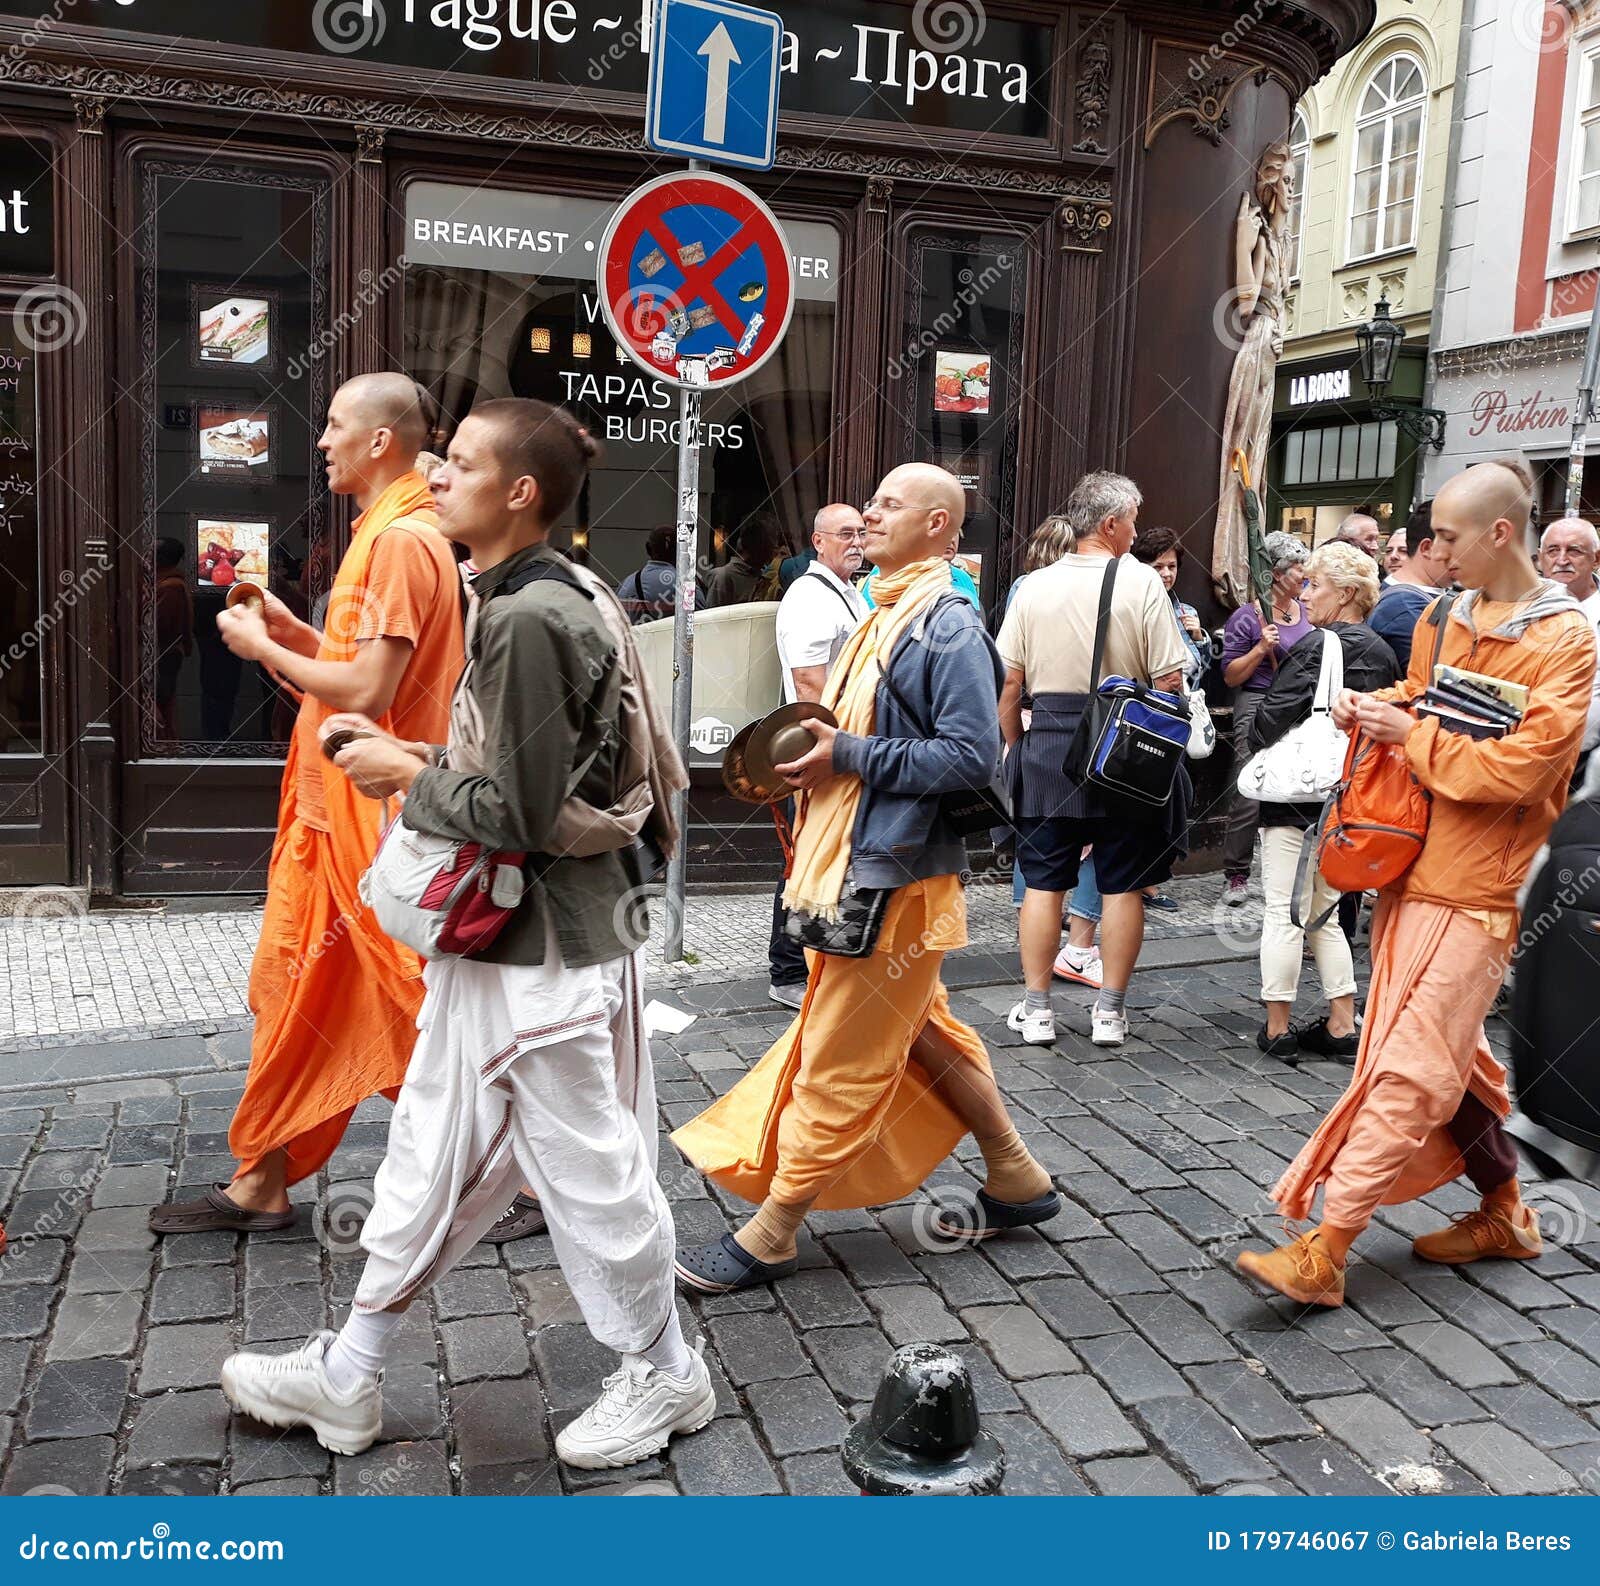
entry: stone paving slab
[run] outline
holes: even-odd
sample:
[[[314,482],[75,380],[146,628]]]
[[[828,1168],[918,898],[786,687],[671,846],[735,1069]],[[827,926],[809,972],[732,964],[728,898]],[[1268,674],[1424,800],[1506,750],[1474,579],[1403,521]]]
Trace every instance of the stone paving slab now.
[[[981,983],[981,953],[951,960],[954,1009],[982,1030],[1022,1132],[1052,1167],[1067,1198],[1064,1214],[1040,1231],[956,1251],[929,1237],[924,1194],[894,1207],[813,1217],[800,1272],[773,1292],[682,1302],[691,1334],[704,1337],[719,1396],[712,1426],[629,1472],[564,1472],[552,1457],[553,1438],[615,1365],[584,1329],[545,1238],[477,1252],[416,1306],[394,1339],[382,1442],[360,1459],[331,1458],[305,1433],[284,1434],[229,1415],[216,1387],[222,1357],[248,1342],[283,1345],[344,1314],[361,1260],[354,1227],[335,1212],[371,1196],[364,1165],[382,1147],[388,1104],[364,1103],[329,1178],[298,1187],[299,1226],[250,1243],[215,1233],[155,1242],[142,1229],[145,1202],[216,1164],[243,1074],[211,1037],[191,1045],[192,1072],[29,1086],[0,1096],[0,1199],[14,1248],[0,1264],[0,1403],[23,1407],[0,1425],[0,1489],[130,1493],[585,1493],[647,1481],[681,1493],[846,1493],[838,1451],[899,1342],[946,1341],[970,1362],[981,1412],[1007,1451],[1011,1493],[1574,1493],[1600,1490],[1600,1195],[1563,1182],[1531,1186],[1555,1242],[1537,1267],[1436,1269],[1413,1258],[1409,1238],[1462,1206],[1454,1189],[1384,1214],[1357,1250],[1346,1311],[1307,1313],[1257,1294],[1230,1269],[1237,1249],[1277,1230],[1264,1192],[1349,1072],[1327,1064],[1286,1071],[1241,1040],[1255,1016],[1253,963],[1223,956],[1198,967],[1161,967],[1158,943],[1131,996],[1136,1037],[1118,1052],[1096,1051],[1079,1032],[1088,994],[1062,991],[1063,1036],[1055,1049],[1024,1048],[1002,1025],[1012,986]],[[656,1042],[665,1121],[734,1083],[784,1027],[786,1014],[751,1003],[751,1011],[702,1017],[678,1038]],[[702,1181],[664,1140],[660,1173],[684,1237],[708,1238],[741,1220],[740,1203]],[[975,1185],[979,1159],[965,1142],[928,1187],[940,1195]]]

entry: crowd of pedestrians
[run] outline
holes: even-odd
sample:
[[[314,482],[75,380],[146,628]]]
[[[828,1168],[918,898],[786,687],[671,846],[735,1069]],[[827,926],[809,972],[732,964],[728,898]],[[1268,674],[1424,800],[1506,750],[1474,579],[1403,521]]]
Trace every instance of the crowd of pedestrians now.
[[[407,1308],[480,1242],[544,1230],[587,1328],[621,1360],[555,1445],[575,1467],[623,1467],[708,1424],[717,1394],[674,1301],[674,1284],[718,1296],[784,1281],[798,1269],[798,1233],[811,1212],[881,1205],[914,1194],[967,1135],[982,1162],[982,1188],[939,1204],[934,1225],[959,1243],[1051,1221],[1063,1202],[1011,1119],[981,1037],[952,1014],[943,959],[966,944],[967,837],[982,829],[1015,854],[1022,989],[1006,1023],[1026,1044],[1072,1052],[1052,1006],[1058,979],[1092,987],[1091,1043],[1115,1049],[1136,1029],[1129,1000],[1151,907],[1188,851],[1195,795],[1185,760],[1207,755],[1226,688],[1242,791],[1229,793],[1223,900],[1241,902],[1260,846],[1262,1054],[1350,1063],[1350,1086],[1271,1193],[1288,1217],[1321,1221],[1280,1248],[1239,1257],[1244,1272],[1304,1305],[1341,1305],[1347,1254],[1376,1209],[1467,1175],[1481,1207],[1414,1243],[1427,1261],[1534,1260],[1542,1248],[1501,1123],[1511,1102],[1482,1030],[1518,934],[1517,891],[1600,730],[1598,536],[1587,521],[1560,519],[1530,555],[1531,483],[1517,464],[1479,464],[1450,481],[1384,546],[1376,519],[1356,513],[1314,551],[1286,532],[1264,537],[1270,586],[1212,634],[1177,590],[1184,551],[1173,529],[1140,526],[1141,489],[1116,472],[1087,473],[1035,535],[994,637],[957,555],[968,499],[961,480],[931,463],[894,467],[862,509],[834,502],[815,514],[809,554],[782,564],[769,525],[754,522],[707,584],[713,599],[780,597],[775,623],[784,699],[810,745],[778,763],[793,841],[772,905],[771,993],[795,1018],[746,1076],[673,1135],[691,1164],[754,1210],[733,1233],[681,1248],[656,1174],[657,1112],[638,956],[646,921],[634,904],[680,841],[671,801],[688,784],[631,634],[673,602],[672,538],[660,530],[618,592],[552,542],[599,448],[572,415],[537,401],[488,401],[459,423],[443,461],[418,467],[433,415],[408,378],[372,374],[335,394],[322,443],[331,487],[362,508],[334,589],[361,619],[321,634],[269,596],[221,615],[222,640],[301,696],[250,997],[256,1021],[249,1080],[229,1137],[238,1168],[198,1200],[154,1208],[152,1231],[267,1233],[293,1221],[288,1189],[323,1166],[367,1096],[396,1101],[350,1316],[289,1353],[239,1352],[221,1365],[222,1390],[236,1410],[355,1455],[381,1435],[383,1368]],[[1325,789],[1301,774],[1352,738],[1428,795],[1412,861],[1386,877],[1371,918],[1371,984],[1361,1009],[1348,899],[1320,871],[1314,839]],[[1440,679],[1494,692],[1506,719],[1469,734],[1434,699]],[[1294,1023],[1306,944],[1325,1007]]]

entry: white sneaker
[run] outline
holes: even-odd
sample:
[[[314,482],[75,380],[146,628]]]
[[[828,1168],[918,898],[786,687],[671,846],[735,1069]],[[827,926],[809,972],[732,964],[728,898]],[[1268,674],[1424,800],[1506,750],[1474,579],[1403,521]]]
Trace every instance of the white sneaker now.
[[[1076,982],[1099,990],[1103,983],[1103,964],[1099,951],[1092,951],[1085,957],[1076,956],[1076,950],[1069,947],[1062,950],[1055,960],[1052,972],[1058,978]]]
[[[1096,1046],[1110,1047],[1123,1045],[1128,1035],[1128,1021],[1125,1014],[1103,1011],[1097,1005],[1092,1011],[1091,1041]]]
[[[312,1335],[301,1349],[280,1356],[237,1352],[223,1363],[220,1380],[224,1396],[236,1410],[277,1428],[310,1427],[321,1446],[341,1455],[358,1455],[377,1441],[382,1425],[381,1379],[365,1379],[347,1394],[339,1394],[328,1379],[323,1358],[335,1335],[326,1329]]]
[[[627,1358],[620,1369],[604,1380],[601,1396],[557,1435],[557,1458],[571,1466],[587,1469],[604,1469],[628,1466],[662,1451],[673,1433],[692,1433],[707,1425],[715,1412],[715,1388],[698,1349],[692,1356],[693,1369],[686,1383],[669,1377],[638,1356]]]
[[[1008,1015],[1007,1024],[1012,1031],[1020,1032],[1026,1045],[1053,1045],[1056,1041],[1056,1023],[1053,1009],[1028,1011],[1025,1001],[1015,1005]]]

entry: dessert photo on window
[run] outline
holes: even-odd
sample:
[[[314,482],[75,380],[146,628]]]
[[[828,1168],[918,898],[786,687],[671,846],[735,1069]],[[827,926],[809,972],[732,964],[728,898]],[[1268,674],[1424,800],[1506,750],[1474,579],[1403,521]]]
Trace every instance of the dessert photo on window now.
[[[270,521],[241,521],[199,516],[195,521],[195,541],[198,553],[197,576],[199,587],[205,590],[227,590],[240,581],[252,583],[264,590],[268,587],[269,556],[272,525]]]
[[[962,352],[940,349],[935,355],[933,406],[935,412],[944,412],[985,415],[990,412],[990,385],[991,357],[985,353]]]
[[[196,405],[196,420],[200,473],[209,476],[270,478],[273,472],[271,447],[273,416],[270,409],[219,405]]]
[[[258,366],[268,364],[272,358],[273,306],[270,296],[228,296],[220,289],[200,289],[196,291],[197,351],[199,363]]]

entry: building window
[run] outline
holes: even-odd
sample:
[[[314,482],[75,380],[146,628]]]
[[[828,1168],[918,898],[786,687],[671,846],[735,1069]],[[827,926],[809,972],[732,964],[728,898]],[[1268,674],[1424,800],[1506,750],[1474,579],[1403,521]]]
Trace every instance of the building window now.
[[[1361,99],[1357,120],[1348,254],[1352,260],[1414,245],[1426,99],[1426,81],[1419,62],[1402,54],[1387,61],[1374,72]]]
[[[1574,128],[1569,232],[1588,232],[1600,226],[1600,39],[1593,39],[1584,52],[1578,65],[1578,88]]]
[[[1290,152],[1290,175],[1293,195],[1287,224],[1286,249],[1289,279],[1296,280],[1300,277],[1302,254],[1302,228],[1309,170],[1310,140],[1309,128],[1304,116],[1297,110],[1291,124],[1289,140]]]
[[[1369,422],[1293,430],[1285,438],[1281,485],[1285,488],[1387,478],[1395,472],[1398,432],[1393,421]]]

